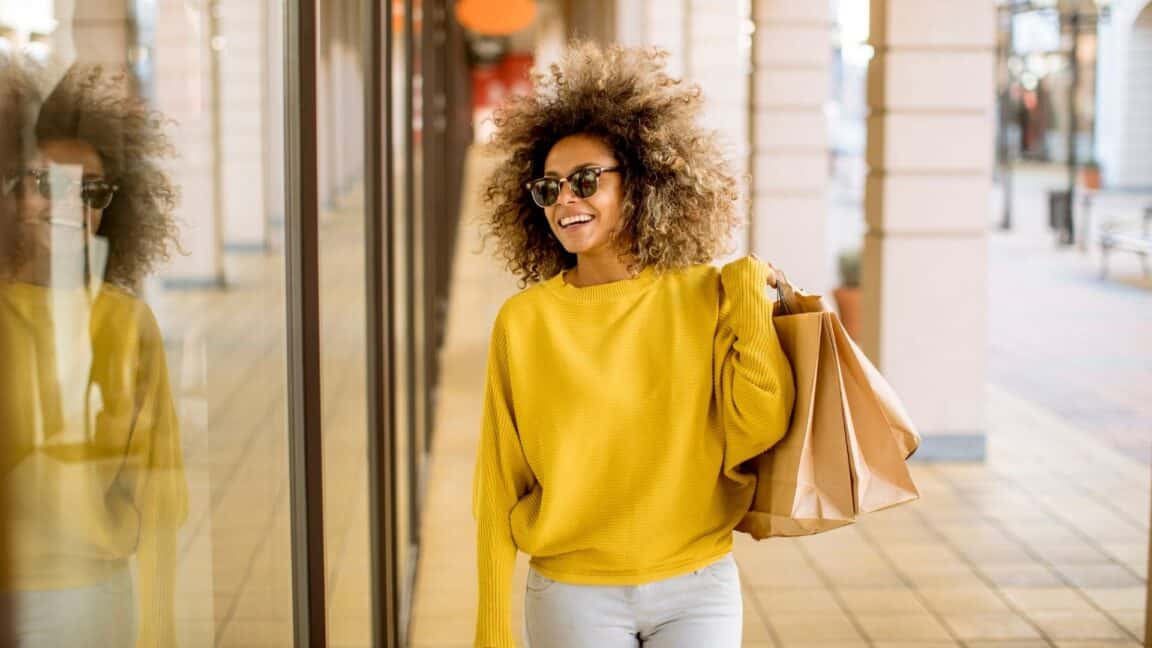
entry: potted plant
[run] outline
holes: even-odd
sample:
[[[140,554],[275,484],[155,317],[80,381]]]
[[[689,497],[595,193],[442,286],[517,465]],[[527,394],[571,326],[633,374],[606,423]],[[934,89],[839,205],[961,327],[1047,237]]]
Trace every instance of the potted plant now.
[[[1081,166],[1081,183],[1084,188],[1090,190],[1099,190],[1101,187],[1101,172],[1098,163],[1094,160],[1089,160]]]
[[[860,274],[861,254],[859,249],[842,251],[838,257],[838,266],[841,284],[833,292],[833,296],[836,303],[840,318],[848,334],[859,343],[860,303]]]

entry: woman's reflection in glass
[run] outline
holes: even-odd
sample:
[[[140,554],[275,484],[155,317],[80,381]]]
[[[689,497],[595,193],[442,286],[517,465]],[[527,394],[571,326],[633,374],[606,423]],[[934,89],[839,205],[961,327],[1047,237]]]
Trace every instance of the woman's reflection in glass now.
[[[111,75],[93,67],[73,69],[47,92],[39,92],[37,72],[25,63],[0,58],[0,126],[4,129],[0,168],[0,433],[0,474],[3,480],[3,594],[13,622],[16,646],[176,646],[173,612],[177,531],[187,515],[187,496],[176,416],[161,333],[151,310],[138,294],[143,279],[174,244],[176,190],[158,162],[170,152],[161,119],[133,95],[128,77]]]

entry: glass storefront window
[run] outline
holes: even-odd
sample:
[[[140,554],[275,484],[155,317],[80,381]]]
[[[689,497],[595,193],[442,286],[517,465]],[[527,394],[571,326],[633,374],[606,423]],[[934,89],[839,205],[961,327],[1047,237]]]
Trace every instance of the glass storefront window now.
[[[0,162],[4,177],[0,199],[0,416],[3,493],[3,605],[13,635],[3,645],[196,646],[290,646],[293,627],[285,413],[286,373],[281,161],[270,153],[282,149],[281,16],[278,5],[227,0],[192,5],[174,0],[114,4],[23,0],[0,4]]]
[[[197,646],[289,647],[323,625],[328,645],[368,646],[375,636],[403,635],[414,585],[424,466],[431,439],[430,395],[440,314],[428,293],[448,243],[424,201],[424,88],[437,57],[424,44],[422,0],[397,0],[382,9],[384,30],[365,29],[372,5],[351,0],[309,5],[297,0],[125,0],[90,4],[76,0],[0,0],[0,634],[0,645]],[[364,109],[373,100],[386,102],[388,116]],[[370,236],[388,243],[370,248]]]

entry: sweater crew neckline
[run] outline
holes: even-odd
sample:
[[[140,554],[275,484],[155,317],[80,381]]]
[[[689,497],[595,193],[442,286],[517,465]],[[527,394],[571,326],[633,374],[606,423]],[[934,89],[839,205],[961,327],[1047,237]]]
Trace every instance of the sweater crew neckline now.
[[[615,299],[639,294],[655,283],[656,273],[653,266],[646,266],[636,275],[630,278],[605,283],[582,287],[575,286],[567,282],[564,275],[567,270],[562,270],[547,281],[545,285],[554,293],[564,298],[579,301],[590,302]]]

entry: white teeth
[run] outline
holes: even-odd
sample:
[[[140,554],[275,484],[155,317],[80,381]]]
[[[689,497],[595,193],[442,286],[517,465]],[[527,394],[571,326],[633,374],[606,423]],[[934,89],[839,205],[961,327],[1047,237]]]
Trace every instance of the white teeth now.
[[[561,219],[560,224],[561,227],[566,227],[575,223],[581,223],[590,221],[593,218],[589,215],[575,215],[577,216],[568,217]]]

